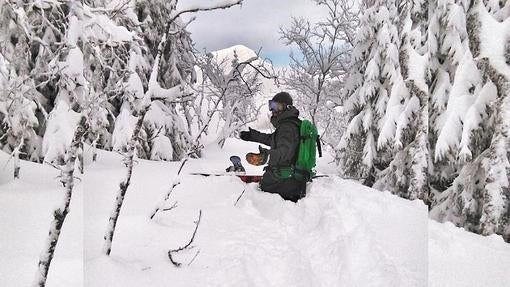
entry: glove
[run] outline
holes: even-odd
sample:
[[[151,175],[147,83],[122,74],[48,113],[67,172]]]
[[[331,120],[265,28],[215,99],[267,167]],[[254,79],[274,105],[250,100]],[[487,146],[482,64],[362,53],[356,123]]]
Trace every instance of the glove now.
[[[254,130],[251,128],[250,127],[248,131],[241,131],[240,134],[240,138],[245,141],[252,141],[253,133]]]
[[[249,163],[256,166],[265,165],[263,164],[267,163],[269,156],[269,150],[264,148],[262,148],[259,144],[259,153],[249,153],[246,155],[246,159],[248,162]]]

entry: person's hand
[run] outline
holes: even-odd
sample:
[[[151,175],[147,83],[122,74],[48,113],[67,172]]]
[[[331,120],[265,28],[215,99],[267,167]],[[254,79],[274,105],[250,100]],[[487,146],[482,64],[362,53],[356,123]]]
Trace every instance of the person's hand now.
[[[253,129],[251,128],[250,127],[248,131],[241,131],[240,134],[240,138],[245,141],[251,141],[252,139]]]
[[[256,166],[265,165],[263,164],[267,163],[269,156],[269,150],[264,148],[262,148],[259,144],[259,153],[249,153],[246,155],[246,159],[248,162],[249,163]]]

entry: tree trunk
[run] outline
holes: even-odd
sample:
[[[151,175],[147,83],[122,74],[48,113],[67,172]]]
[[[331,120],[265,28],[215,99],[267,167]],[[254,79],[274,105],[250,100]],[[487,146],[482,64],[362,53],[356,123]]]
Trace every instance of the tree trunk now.
[[[24,144],[24,137],[22,137],[21,136],[20,143],[15,149],[13,153],[14,161],[14,177],[15,179],[19,179],[20,167],[20,158],[19,160],[20,151]]]
[[[111,251],[113,238],[116,226],[118,219],[122,206],[126,192],[130,184],[132,174],[133,170],[133,161],[135,153],[135,149],[139,134],[143,124],[144,118],[148,108],[141,111],[131,139],[129,144],[127,153],[125,156],[124,162],[127,168],[125,179],[119,184],[119,189],[114,206],[109,219],[109,223],[106,232],[104,236],[104,242],[103,251],[106,255],[110,255]]]
[[[47,276],[54,253],[62,228],[65,219],[68,213],[74,185],[74,168],[79,148],[86,130],[85,125],[86,122],[85,117],[82,117],[74,135],[70,148],[66,154],[65,165],[62,170],[62,176],[61,181],[64,187],[65,193],[64,200],[61,206],[54,210],[53,214],[54,218],[50,225],[49,233],[46,245],[41,254],[38,266],[38,271],[33,286],[43,287],[46,283]]]

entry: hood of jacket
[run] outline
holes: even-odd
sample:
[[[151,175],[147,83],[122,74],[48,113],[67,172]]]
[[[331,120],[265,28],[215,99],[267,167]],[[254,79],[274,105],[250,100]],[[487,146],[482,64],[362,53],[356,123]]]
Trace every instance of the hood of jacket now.
[[[287,109],[280,113],[275,116],[271,116],[271,122],[274,127],[277,128],[279,127],[281,122],[287,119],[295,118],[296,120],[299,116],[299,111],[293,106],[292,106],[288,109]]]

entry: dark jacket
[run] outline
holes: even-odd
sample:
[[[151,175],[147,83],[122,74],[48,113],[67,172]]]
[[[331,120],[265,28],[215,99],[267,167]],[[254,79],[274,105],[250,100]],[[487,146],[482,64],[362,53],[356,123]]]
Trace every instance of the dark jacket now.
[[[274,134],[267,134],[256,131],[252,131],[252,140],[271,147],[269,161],[262,179],[260,185],[263,191],[280,194],[285,199],[290,200],[295,202],[299,199],[305,196],[306,182],[297,180],[293,178],[287,179],[281,179],[275,174],[277,168],[284,167],[289,167],[295,164],[299,146],[300,137],[299,126],[301,121],[298,119],[299,112],[296,108],[292,107],[271,118],[271,122],[275,128]]]

